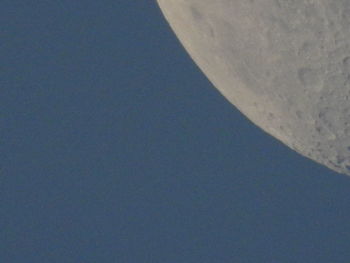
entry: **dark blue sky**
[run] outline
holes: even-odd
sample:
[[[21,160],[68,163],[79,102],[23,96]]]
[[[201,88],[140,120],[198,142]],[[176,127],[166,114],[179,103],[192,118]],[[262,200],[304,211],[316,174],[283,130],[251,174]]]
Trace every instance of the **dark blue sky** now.
[[[0,261],[8,263],[24,262],[77,263],[115,262],[120,263],[193,263],[239,263],[350,262],[350,178],[331,171],[295,153],[253,125],[217,92],[186,54],[163,18],[154,0],[84,1],[33,1],[3,0],[0,4],[0,84],[1,173],[0,178]]]

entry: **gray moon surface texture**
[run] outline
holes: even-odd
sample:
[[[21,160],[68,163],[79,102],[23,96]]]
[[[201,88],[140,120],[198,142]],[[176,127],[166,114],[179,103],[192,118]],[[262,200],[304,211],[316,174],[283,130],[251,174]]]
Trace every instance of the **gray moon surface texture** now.
[[[299,153],[338,172],[350,175],[350,1],[345,0],[163,0],[158,0],[158,4],[171,27],[191,57],[217,89],[250,120],[265,131]]]

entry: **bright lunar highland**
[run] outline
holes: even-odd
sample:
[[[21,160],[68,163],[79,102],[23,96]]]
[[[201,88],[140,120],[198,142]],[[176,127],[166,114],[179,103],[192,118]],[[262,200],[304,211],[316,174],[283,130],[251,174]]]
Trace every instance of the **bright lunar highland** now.
[[[158,0],[159,5],[170,25],[189,54],[217,89],[249,119],[268,133],[299,153],[341,173],[350,174],[350,0],[166,0]]]

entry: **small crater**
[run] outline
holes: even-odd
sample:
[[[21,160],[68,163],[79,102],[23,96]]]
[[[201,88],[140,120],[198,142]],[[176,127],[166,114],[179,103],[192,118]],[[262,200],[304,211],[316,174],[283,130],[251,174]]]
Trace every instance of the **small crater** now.
[[[336,159],[337,164],[342,164],[345,160],[346,159],[342,156],[338,155],[337,154]]]
[[[329,161],[329,163],[333,165],[335,167],[341,169],[342,167],[338,164],[332,161]]]
[[[350,72],[350,57],[348,56],[349,57],[345,57],[342,62],[344,71],[349,72]]]
[[[348,127],[347,128],[346,127],[344,131],[345,135],[350,135],[350,128]]]
[[[208,36],[212,38],[215,38],[215,33],[213,27],[209,24],[211,23],[206,22],[204,15],[193,6],[191,6],[190,9],[191,14],[193,19],[196,23],[200,24],[200,27],[203,32],[205,36]]]
[[[273,120],[275,117],[275,115],[274,114],[270,112],[269,114],[268,112],[268,118],[269,120]]]
[[[298,77],[300,81],[302,84],[303,85],[307,87],[314,87],[314,88],[318,86],[320,82],[319,75],[316,70],[315,70],[308,68],[302,68],[298,70]]]
[[[298,49],[298,55],[303,56],[308,56],[306,55],[310,54],[311,48],[312,48],[310,43],[308,42],[304,42],[302,46]]]
[[[202,19],[202,15],[197,9],[192,6],[190,9],[192,16],[194,19],[194,20],[198,20],[197,21]]]
[[[300,120],[303,116],[303,115],[301,111],[299,110],[296,111],[296,115]]]

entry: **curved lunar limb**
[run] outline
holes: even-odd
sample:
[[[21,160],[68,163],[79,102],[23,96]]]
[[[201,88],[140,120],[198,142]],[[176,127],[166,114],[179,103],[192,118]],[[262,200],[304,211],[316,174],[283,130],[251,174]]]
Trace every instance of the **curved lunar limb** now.
[[[170,25],[189,54],[216,88],[234,105],[254,123],[268,133],[299,153],[341,173],[350,174],[350,15],[350,0],[297,0],[293,1],[285,0],[244,1],[228,0],[158,0],[159,5]]]

